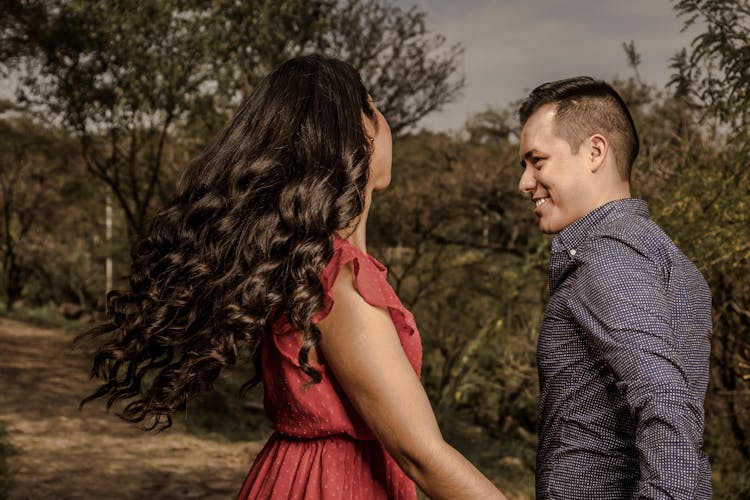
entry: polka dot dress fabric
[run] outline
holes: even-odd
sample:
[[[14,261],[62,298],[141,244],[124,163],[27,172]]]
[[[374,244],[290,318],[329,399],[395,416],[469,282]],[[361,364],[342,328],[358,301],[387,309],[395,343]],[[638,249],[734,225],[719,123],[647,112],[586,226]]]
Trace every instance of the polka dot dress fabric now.
[[[322,376],[321,383],[313,384],[299,367],[298,356],[301,345],[300,335],[284,318],[280,318],[264,339],[262,346],[265,410],[273,422],[274,433],[256,459],[238,495],[238,499],[302,499],[341,500],[416,499],[416,486],[401,470],[362,420],[325,363],[311,364]],[[355,277],[355,288],[369,304],[389,311],[405,353],[416,373],[420,374],[422,352],[421,341],[413,316],[402,304],[386,280],[387,269],[373,257],[365,254],[345,240],[336,237],[334,241],[334,255],[320,276],[326,294],[324,307],[314,319],[318,322],[329,313],[333,303],[330,290],[343,266],[351,264]]]

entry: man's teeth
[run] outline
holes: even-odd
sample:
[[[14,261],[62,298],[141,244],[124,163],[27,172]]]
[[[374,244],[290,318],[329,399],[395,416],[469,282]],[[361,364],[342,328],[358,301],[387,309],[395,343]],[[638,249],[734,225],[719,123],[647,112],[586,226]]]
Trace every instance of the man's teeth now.
[[[549,198],[541,198],[534,203],[536,203],[536,207],[538,207],[545,203],[548,199]]]

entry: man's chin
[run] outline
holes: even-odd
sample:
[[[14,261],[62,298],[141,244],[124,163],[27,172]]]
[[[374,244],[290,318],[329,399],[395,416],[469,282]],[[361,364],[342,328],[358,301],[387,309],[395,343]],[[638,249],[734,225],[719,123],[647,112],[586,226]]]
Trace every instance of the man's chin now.
[[[546,224],[544,220],[540,220],[538,225],[540,230],[543,234],[558,234],[560,231],[560,229],[556,227],[549,224]]]

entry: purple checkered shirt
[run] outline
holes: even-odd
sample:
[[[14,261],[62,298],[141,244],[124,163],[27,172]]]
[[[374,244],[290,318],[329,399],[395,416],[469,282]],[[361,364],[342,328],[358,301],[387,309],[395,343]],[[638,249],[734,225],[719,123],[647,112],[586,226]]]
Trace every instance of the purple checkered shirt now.
[[[553,240],[549,270],[550,297],[539,336],[537,356],[540,383],[539,438],[536,493],[538,499],[711,499],[711,471],[709,461],[702,449],[704,424],[703,404],[709,377],[709,359],[712,328],[710,291],[700,272],[649,217],[647,203],[636,199],[621,199],[606,204],[568,226]]]

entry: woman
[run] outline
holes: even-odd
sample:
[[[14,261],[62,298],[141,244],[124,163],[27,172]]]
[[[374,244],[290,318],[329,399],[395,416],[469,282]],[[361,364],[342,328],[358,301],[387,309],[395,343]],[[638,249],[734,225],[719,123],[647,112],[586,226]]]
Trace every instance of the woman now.
[[[469,462],[443,441],[419,377],[421,346],[415,322],[385,280],[385,268],[366,253],[366,223],[373,191],[388,187],[391,174],[391,138],[388,124],[366,92],[356,71],[344,62],[317,56],[304,56],[283,63],[256,87],[218,138],[187,168],[173,203],[157,215],[148,234],[134,247],[129,291],[111,293],[108,305],[113,322],[90,333],[112,335],[95,356],[93,373],[105,381],[87,400],[108,396],[108,406],[121,399],[131,399],[122,416],[133,422],[151,421],[151,427],[168,426],[173,413],[235,363],[239,349],[253,350],[263,378],[266,411],[273,421],[275,431],[253,465],[240,492],[240,498],[416,498],[413,480],[432,498],[505,498]],[[141,387],[144,376],[156,374],[148,388]]]

